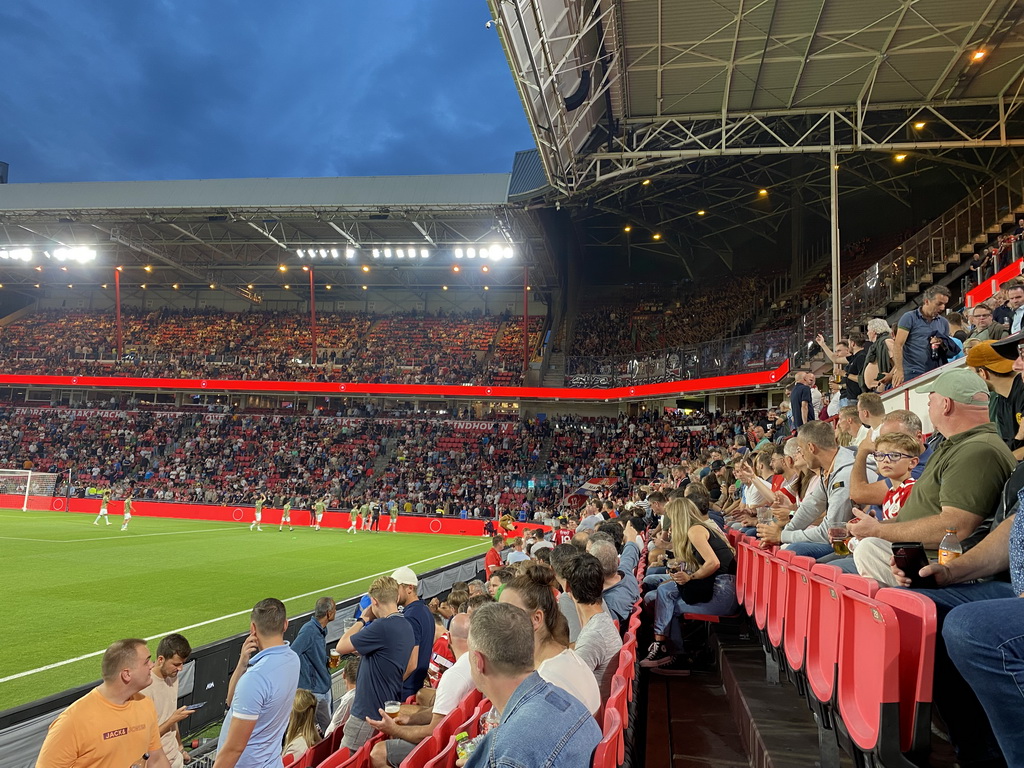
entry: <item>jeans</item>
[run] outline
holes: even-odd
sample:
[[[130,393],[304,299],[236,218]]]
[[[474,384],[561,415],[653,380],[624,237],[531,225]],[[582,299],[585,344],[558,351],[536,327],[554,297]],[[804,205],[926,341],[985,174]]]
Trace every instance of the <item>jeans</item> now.
[[[326,693],[312,693],[317,700],[315,715],[317,724],[320,726],[320,732],[325,733],[331,721],[332,713],[332,694],[329,689]]]
[[[818,558],[817,561],[820,563],[833,565],[845,573],[857,574],[858,572],[854,559],[852,555],[844,556],[837,555],[833,553],[827,556]]]
[[[727,574],[715,575],[712,599],[708,602],[691,605],[683,601],[676,583],[672,581],[665,583],[658,587],[655,600],[655,613],[654,630],[655,634],[664,636],[673,620],[684,613],[694,613],[723,616],[735,613],[738,609],[735,588],[735,576]],[[681,652],[683,648],[675,648],[676,652]]]
[[[1005,599],[987,600],[961,605],[953,609],[945,619],[942,634],[949,657],[978,696],[1008,764],[1012,766],[1024,765],[1024,618],[1024,599],[1011,597]]]
[[[974,691],[961,674],[958,664],[951,659],[945,645],[943,628],[947,616],[958,606],[971,606],[993,600],[1001,600],[1015,597],[1012,588],[1007,582],[992,581],[980,583],[957,585],[944,588],[915,590],[936,602],[939,630],[936,641],[935,678],[933,700],[940,715],[946,724],[961,766],[982,765],[1000,765],[1000,750],[987,715]]]
[[[810,557],[816,560],[820,558],[835,554],[832,544],[809,542],[796,542],[787,544],[783,547],[795,554],[793,555]]]

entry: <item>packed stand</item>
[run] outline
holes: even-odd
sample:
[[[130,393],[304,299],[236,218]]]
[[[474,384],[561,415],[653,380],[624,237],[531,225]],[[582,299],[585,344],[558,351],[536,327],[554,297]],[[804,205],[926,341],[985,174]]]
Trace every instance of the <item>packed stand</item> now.
[[[524,365],[522,320],[519,318],[508,321],[505,325],[493,354],[489,360],[486,378],[489,383],[502,386],[519,386],[523,384],[523,371]],[[529,332],[528,348],[531,356],[536,352],[546,317],[535,315],[528,318]]]

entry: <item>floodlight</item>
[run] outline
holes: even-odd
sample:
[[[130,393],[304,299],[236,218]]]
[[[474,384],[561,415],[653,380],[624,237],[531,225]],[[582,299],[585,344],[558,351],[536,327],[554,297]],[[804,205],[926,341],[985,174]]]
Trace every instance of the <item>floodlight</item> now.
[[[322,259],[326,259],[328,255],[328,253],[326,249],[320,249],[319,254]]]
[[[338,259],[340,255],[338,249],[331,249],[330,253],[331,253],[332,258],[337,259]]]
[[[303,249],[297,249],[296,253],[299,259],[303,259],[305,255],[305,253]]]
[[[429,258],[430,253],[429,249],[421,249],[420,252],[420,257],[423,259]]]
[[[86,246],[76,246],[70,247],[59,248],[54,251],[53,256],[59,261],[72,261],[80,263],[86,263],[96,260],[96,251]],[[148,271],[153,268],[150,266]]]
[[[19,248],[21,249],[4,250],[0,250],[0,259],[28,262],[32,260],[33,255],[31,250],[26,248]]]
[[[396,250],[396,257],[400,259],[404,259],[405,255],[405,250],[400,248]]]
[[[501,252],[502,250],[500,245],[495,244],[490,246],[489,251],[489,256],[491,260],[499,260],[501,257]]]
[[[354,259],[356,253],[354,249],[350,248],[346,250],[346,254],[345,255],[346,259]]]
[[[458,259],[462,259],[464,255],[463,250],[464,249],[458,248],[457,247],[454,251],[454,256]]]
[[[505,259],[512,259],[514,255],[513,247],[507,245],[503,250],[503,255]]]
[[[384,257],[387,258],[391,258],[392,256],[392,250],[389,248],[385,248],[384,251]]]
[[[474,248],[468,248],[466,252],[466,257],[472,259],[476,257],[476,249]]]
[[[380,258],[380,253],[379,249],[374,248],[372,251],[372,255],[374,259],[376,259]]]

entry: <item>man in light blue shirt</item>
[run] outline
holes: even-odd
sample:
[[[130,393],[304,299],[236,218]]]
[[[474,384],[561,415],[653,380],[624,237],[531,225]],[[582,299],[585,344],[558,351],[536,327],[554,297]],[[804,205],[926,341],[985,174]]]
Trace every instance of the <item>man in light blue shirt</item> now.
[[[281,764],[282,744],[298,682],[300,669],[300,659],[283,638],[288,623],[284,603],[274,598],[268,598],[257,603],[251,614],[250,633],[243,644],[238,663],[228,685],[227,702],[229,706],[220,735],[214,768],[278,768]]]

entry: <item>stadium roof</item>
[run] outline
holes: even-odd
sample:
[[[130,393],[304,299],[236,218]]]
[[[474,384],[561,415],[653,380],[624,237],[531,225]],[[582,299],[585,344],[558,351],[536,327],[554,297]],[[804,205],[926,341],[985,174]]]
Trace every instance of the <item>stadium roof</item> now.
[[[39,252],[65,245],[88,245],[101,252],[108,265],[155,265],[154,284],[192,286],[209,284],[254,301],[263,289],[290,282],[278,271],[281,264],[300,266],[298,250],[332,253],[315,261],[318,282],[331,283],[338,299],[362,287],[430,288],[448,284],[469,287],[523,285],[522,264],[530,267],[530,283],[542,291],[555,284],[554,269],[534,214],[510,199],[510,183],[517,178],[521,195],[546,184],[535,157],[528,152],[518,156],[512,173],[466,175],[24,184],[0,184],[0,248],[29,248]],[[454,250],[497,246],[514,248],[514,260],[486,271],[466,269],[457,281],[452,274]],[[0,260],[0,282],[9,287],[32,286],[42,278],[27,265]],[[399,262],[400,248],[420,257]],[[106,271],[93,281],[98,284],[110,281]],[[74,281],[84,288],[90,281],[79,277]],[[57,274],[55,279],[67,283],[68,276]]]
[[[1012,160],[1024,140],[1021,75],[1024,71],[1024,4],[1005,0],[721,0],[711,3],[648,0],[488,0],[551,187],[568,198],[588,252],[623,253],[623,224],[638,222],[660,238],[647,249],[681,260],[689,271],[722,261],[731,266],[733,253],[745,249],[785,257],[787,246],[779,231],[795,208],[828,221],[830,150],[838,151],[840,195],[860,195],[862,211],[879,205],[898,206],[912,219],[910,189],[975,188]]]

